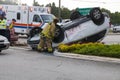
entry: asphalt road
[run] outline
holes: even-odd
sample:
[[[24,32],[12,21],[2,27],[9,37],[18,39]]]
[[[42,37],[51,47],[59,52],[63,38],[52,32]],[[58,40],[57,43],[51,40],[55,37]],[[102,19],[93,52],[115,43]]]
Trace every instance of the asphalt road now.
[[[36,51],[29,50],[23,49],[10,48],[10,49],[3,51],[1,55],[0,56],[0,80],[120,80],[120,64],[116,63],[97,62],[93,61],[81,60],[77,59],[73,59],[67,58],[57,57],[52,54],[44,53],[40,53]]]

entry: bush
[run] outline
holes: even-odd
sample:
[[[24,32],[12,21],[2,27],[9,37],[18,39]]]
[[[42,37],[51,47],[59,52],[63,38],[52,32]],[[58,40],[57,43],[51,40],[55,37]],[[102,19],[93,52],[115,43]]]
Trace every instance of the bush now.
[[[74,44],[70,45],[60,44],[58,48],[59,51],[63,52],[67,52],[79,54],[90,55],[100,56],[111,57],[120,58],[120,45],[119,44],[107,45],[100,43],[87,43],[85,44]]]

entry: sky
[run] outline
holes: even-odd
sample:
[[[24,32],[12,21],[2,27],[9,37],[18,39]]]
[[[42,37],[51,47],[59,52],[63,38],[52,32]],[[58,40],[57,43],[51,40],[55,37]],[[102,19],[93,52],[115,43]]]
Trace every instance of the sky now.
[[[116,11],[120,12],[120,5],[119,7],[120,3],[120,0],[61,0],[61,6],[67,7],[67,8],[71,10],[77,8],[77,7],[82,8],[92,7],[96,7],[105,8],[111,11],[112,12],[116,12]],[[41,6],[42,4],[45,5],[51,3],[53,3],[53,1],[58,8],[59,4],[59,0],[36,0]],[[33,4],[33,0],[21,0],[22,3],[25,3],[30,6]]]

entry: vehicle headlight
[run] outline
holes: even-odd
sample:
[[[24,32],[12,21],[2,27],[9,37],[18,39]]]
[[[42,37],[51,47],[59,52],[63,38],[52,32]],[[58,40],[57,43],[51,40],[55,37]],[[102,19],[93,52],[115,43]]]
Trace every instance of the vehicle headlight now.
[[[9,42],[8,39],[5,39],[4,42]]]

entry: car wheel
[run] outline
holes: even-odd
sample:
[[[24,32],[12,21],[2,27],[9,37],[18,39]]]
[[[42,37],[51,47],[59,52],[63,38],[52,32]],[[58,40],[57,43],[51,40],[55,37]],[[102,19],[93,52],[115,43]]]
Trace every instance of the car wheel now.
[[[29,34],[26,34],[27,38],[29,37]]]
[[[31,29],[29,35],[29,37],[32,37],[37,34],[41,32],[42,30],[42,29],[38,27],[35,27]]]
[[[36,50],[36,48],[34,47],[30,47],[33,49],[31,50]]]
[[[64,39],[64,31],[61,27],[57,25],[56,27],[55,36],[53,40],[54,43],[59,43],[63,41]]]
[[[90,13],[90,17],[92,20],[96,25],[100,25],[103,24],[104,20],[104,16],[99,8],[94,8],[92,9],[91,9]]]
[[[1,50],[0,50],[1,53],[3,51]]]
[[[79,11],[73,11],[70,16],[70,19],[73,20],[77,19],[81,17],[81,13],[80,15]]]

